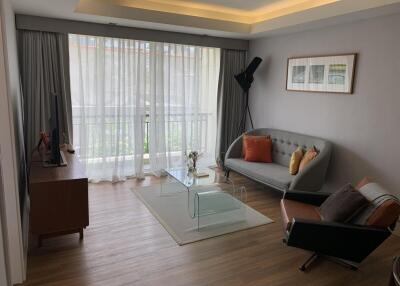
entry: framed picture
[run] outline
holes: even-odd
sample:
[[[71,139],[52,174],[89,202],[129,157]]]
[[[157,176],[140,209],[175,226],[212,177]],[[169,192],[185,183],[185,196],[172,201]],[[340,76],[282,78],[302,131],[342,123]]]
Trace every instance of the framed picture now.
[[[356,61],[356,54],[345,54],[341,55],[319,56],[288,58],[287,71],[286,90],[297,91],[326,92],[331,93],[353,93],[353,85]]]

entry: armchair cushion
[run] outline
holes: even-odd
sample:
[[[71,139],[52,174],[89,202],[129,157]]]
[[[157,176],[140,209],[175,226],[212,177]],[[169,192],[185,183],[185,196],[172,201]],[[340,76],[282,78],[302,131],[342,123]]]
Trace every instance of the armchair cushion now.
[[[360,210],[368,205],[368,200],[359,192],[355,189],[349,184],[346,184],[343,188],[329,196],[320,207],[320,212],[323,219],[327,221],[344,222],[348,221],[357,214]]]
[[[315,221],[321,221],[321,217],[316,206],[292,200],[282,199],[280,203],[284,230],[289,231],[293,222],[293,218],[300,219],[305,219]]]

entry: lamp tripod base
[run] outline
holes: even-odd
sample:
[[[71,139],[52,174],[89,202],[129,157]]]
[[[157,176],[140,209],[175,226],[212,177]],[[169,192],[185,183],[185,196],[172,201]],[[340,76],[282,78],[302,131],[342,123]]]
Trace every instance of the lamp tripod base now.
[[[246,117],[247,113],[248,113],[251,126],[251,129],[254,129],[253,121],[252,118],[248,102],[248,91],[246,94],[246,105],[245,110],[241,117],[238,127],[238,130],[236,138],[241,135],[242,131],[242,130],[246,130]]]

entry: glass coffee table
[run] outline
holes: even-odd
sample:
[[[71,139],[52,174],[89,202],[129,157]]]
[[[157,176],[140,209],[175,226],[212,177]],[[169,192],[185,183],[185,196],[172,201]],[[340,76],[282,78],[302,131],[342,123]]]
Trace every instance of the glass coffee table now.
[[[163,169],[168,178],[167,182],[172,180],[176,182],[181,186],[183,191],[187,193],[187,205],[188,215],[193,219],[197,219],[197,229],[199,230],[201,226],[201,217],[220,214],[227,212],[244,210],[247,195],[245,187],[239,187],[235,186],[234,182],[215,171],[209,168],[200,169],[198,174],[206,174],[206,176],[197,176],[194,174],[187,171],[187,168],[183,167],[176,168]],[[167,193],[163,192],[163,185],[166,182],[162,182],[160,188],[160,196],[173,196],[173,193]]]

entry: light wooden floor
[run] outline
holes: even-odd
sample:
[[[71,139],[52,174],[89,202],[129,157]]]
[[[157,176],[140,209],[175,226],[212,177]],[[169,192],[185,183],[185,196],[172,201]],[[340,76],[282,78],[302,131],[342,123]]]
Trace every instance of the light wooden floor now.
[[[108,285],[156,285],[167,286],[192,285],[319,285],[387,285],[393,255],[400,255],[400,238],[393,236],[364,261],[358,271],[351,271],[328,261],[318,261],[309,273],[302,273],[296,268],[310,255],[305,251],[285,246],[281,241],[282,235],[279,205],[280,194],[267,189],[238,175],[232,174],[235,182],[246,186],[248,191],[248,204],[252,207],[273,219],[275,223],[179,247],[171,237],[129,189],[135,186],[159,183],[157,178],[149,177],[139,183],[135,180],[114,184],[106,183],[90,185],[89,191],[90,203],[90,225],[85,231],[84,241],[79,243],[78,234],[44,240],[42,249],[37,249],[32,241],[28,258],[28,275],[25,285]]]

